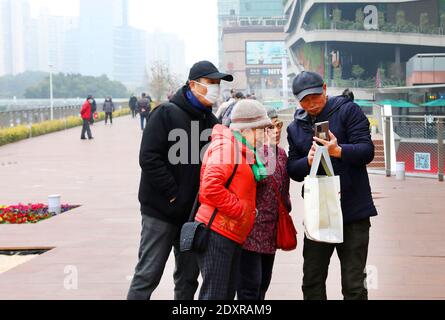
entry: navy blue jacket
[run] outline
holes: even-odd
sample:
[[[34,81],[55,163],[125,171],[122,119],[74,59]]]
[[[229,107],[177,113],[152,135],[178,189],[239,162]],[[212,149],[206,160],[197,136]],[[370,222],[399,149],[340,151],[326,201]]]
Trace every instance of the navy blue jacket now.
[[[298,109],[295,115],[295,119],[288,128],[289,156],[287,168],[289,176],[294,180],[301,182],[310,174],[310,168],[307,157],[313,143],[314,129],[313,125],[318,122],[329,121],[330,130],[338,138],[338,143],[342,148],[342,159],[331,158],[335,173],[340,176],[341,186],[341,202],[344,220],[345,224],[365,219],[377,215],[377,211],[374,204],[366,166],[374,159],[374,145],[371,138],[369,121],[359,106],[345,96],[329,98],[327,104],[320,115],[316,119],[312,119],[304,110]],[[325,174],[321,165],[319,172],[320,176]],[[328,117],[333,110],[338,110]]]

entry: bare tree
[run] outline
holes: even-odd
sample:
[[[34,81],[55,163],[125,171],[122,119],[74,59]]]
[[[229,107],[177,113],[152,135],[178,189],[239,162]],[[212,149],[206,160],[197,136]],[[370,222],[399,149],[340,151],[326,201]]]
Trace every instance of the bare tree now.
[[[150,92],[156,101],[161,102],[165,100],[169,94],[180,87],[180,82],[178,77],[170,72],[169,68],[161,61],[156,61],[151,67],[151,72],[149,82],[149,86]]]

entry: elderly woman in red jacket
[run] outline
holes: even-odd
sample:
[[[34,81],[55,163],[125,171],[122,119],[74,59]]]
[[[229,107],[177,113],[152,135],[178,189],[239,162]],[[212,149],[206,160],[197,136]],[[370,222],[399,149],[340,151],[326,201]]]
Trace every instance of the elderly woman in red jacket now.
[[[242,247],[252,229],[256,214],[256,183],[266,177],[267,173],[263,164],[256,153],[256,146],[263,145],[266,128],[270,127],[272,123],[265,109],[259,102],[251,100],[243,100],[237,104],[232,114],[232,123],[229,129],[221,125],[215,127],[212,134],[212,141],[205,155],[201,172],[200,199],[201,204],[195,220],[208,225],[216,208],[217,214],[212,224],[206,250],[198,255],[198,262],[203,279],[199,300],[233,300],[236,293],[237,278]],[[233,179],[229,187],[225,187],[228,181],[234,172]]]

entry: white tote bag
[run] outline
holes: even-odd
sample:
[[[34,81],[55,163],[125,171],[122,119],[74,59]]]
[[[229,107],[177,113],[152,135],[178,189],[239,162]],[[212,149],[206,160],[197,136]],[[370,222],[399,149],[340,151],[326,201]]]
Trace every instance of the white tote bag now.
[[[329,154],[327,148],[318,146],[316,152],[310,174],[305,180],[304,189],[304,219],[305,233],[307,238],[317,242],[332,243],[336,244],[343,243],[343,219],[340,198],[340,180],[339,176],[335,176]],[[323,165],[327,176],[316,176],[320,163]]]

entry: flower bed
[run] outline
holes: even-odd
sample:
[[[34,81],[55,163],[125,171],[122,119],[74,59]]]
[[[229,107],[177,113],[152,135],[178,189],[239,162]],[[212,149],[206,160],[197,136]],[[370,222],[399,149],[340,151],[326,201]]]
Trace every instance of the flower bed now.
[[[34,224],[39,222],[56,216],[55,213],[48,212],[48,206],[44,204],[31,204],[27,205],[19,204],[20,205],[6,206],[0,206],[0,224]],[[62,207],[61,213],[64,213],[68,211],[79,207],[79,206],[63,204]]]

